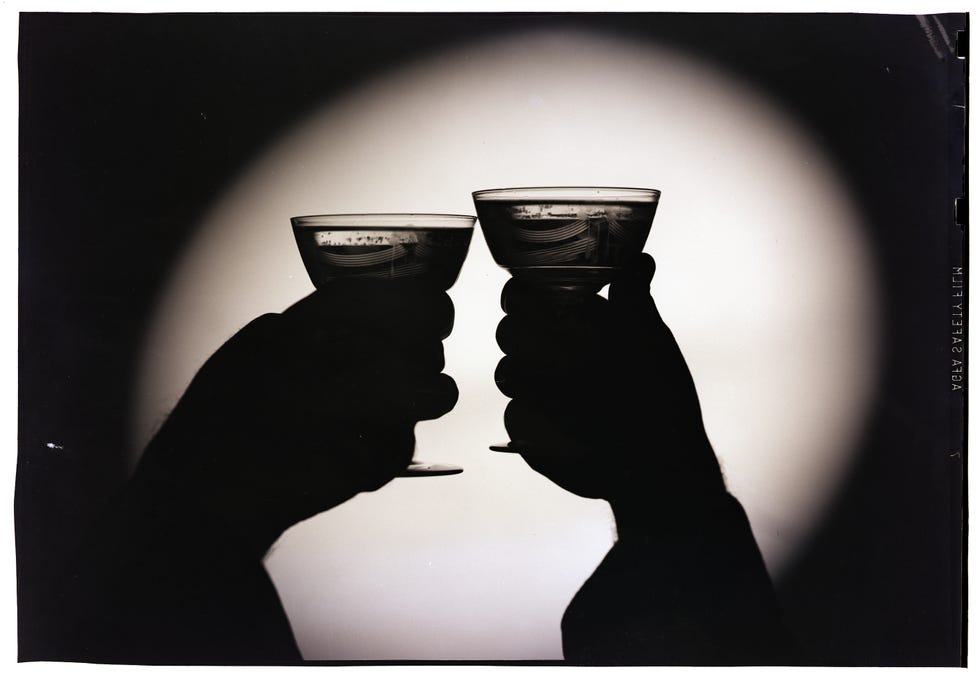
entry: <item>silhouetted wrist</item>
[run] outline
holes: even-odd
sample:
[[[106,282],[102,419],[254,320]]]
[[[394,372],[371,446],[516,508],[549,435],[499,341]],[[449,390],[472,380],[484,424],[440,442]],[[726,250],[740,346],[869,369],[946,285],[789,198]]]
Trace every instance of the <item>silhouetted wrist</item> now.
[[[196,536],[215,545],[234,548],[249,559],[260,561],[286,526],[276,527],[241,504],[227,484],[218,484],[220,477],[201,467],[207,460],[208,445],[218,440],[209,440],[206,433],[195,439],[170,427],[155,438],[126,488],[126,498],[134,506],[134,516],[142,516],[176,532],[186,532],[188,539]]]
[[[623,542],[642,542],[655,543],[702,535],[713,530],[721,530],[734,520],[745,516],[740,505],[732,495],[722,489],[700,492],[677,493],[667,496],[661,495],[640,501],[636,499],[609,500],[616,522],[617,540]]]

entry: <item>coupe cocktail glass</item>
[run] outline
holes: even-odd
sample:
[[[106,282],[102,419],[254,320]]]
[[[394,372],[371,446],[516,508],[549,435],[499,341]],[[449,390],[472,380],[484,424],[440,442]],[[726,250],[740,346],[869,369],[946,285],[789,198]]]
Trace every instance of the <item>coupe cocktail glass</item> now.
[[[445,292],[455,283],[468,250],[476,218],[472,216],[440,214],[332,214],[294,217],[291,221],[298,247],[309,275],[315,287],[322,288],[336,279],[386,279],[395,284],[401,279],[424,279]],[[401,476],[408,477],[456,474],[462,472],[462,467],[446,464],[427,463],[413,460]]]
[[[472,193],[481,227],[494,260],[513,276],[555,290],[555,303],[574,302],[576,297],[597,292],[616,278],[617,274],[640,255],[650,231],[661,193],[653,189],[595,187],[526,187],[483,190]],[[491,446],[494,451],[520,451],[520,440],[512,440],[509,444]]]

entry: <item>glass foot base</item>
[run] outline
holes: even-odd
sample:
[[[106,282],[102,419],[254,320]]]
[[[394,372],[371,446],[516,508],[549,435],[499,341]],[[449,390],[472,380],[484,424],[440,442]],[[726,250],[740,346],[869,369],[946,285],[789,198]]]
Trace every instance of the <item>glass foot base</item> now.
[[[434,463],[413,460],[399,475],[399,477],[421,477],[432,476],[455,475],[463,472],[463,468],[459,466],[450,464]]]
[[[522,442],[518,441],[510,441],[510,442],[494,444],[489,446],[489,449],[495,452],[502,453],[508,453],[519,454],[526,445]]]

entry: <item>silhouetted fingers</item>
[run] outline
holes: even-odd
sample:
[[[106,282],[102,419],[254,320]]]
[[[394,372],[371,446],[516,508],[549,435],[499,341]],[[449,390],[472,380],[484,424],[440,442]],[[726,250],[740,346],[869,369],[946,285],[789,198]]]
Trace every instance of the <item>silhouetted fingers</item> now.
[[[417,373],[431,374],[441,372],[445,364],[443,343],[434,339],[413,341],[401,340],[387,340],[361,334],[345,335],[340,339],[325,339],[316,346],[314,352],[302,357],[308,367],[322,368],[330,372],[349,372],[353,374],[372,374],[384,372]]]
[[[631,264],[623,268],[611,284],[609,293],[610,301],[627,301],[650,294],[650,288],[656,269],[656,263],[650,255],[643,253],[636,258]]]
[[[446,374],[438,374],[424,381],[418,381],[411,387],[406,387],[403,391],[404,395],[392,401],[392,405],[404,409],[410,418],[416,420],[434,419],[442,416],[454,408],[458,400],[459,393],[455,380]]]
[[[539,314],[507,315],[498,324],[496,335],[497,343],[504,353],[531,359],[540,359],[548,361],[565,361],[589,358],[595,353],[611,346],[609,341],[608,308],[604,303],[585,306],[560,318]]]
[[[546,446],[565,447],[572,444],[583,448],[593,443],[582,433],[588,429],[584,420],[591,412],[588,402],[583,395],[567,395],[563,397],[540,397],[523,395],[512,400],[506,407],[504,417],[505,428],[511,438]]]
[[[406,468],[411,461],[414,453],[415,443],[414,430],[409,426],[402,424],[376,423],[365,429],[359,436],[359,441],[352,454],[355,461],[353,473],[361,478],[361,491],[374,491],[385,485]]]
[[[443,343],[435,337],[414,340],[385,338],[375,332],[341,326],[334,329],[325,328],[308,335],[296,336],[263,353],[256,352],[250,361],[242,366],[255,371],[264,370],[266,378],[300,395],[309,393],[312,388],[315,395],[328,395],[343,396],[345,389],[355,385],[365,378],[410,378],[414,376],[430,376],[441,372],[445,364]]]
[[[571,292],[564,289],[513,277],[505,284],[501,294],[501,308],[508,314],[523,315],[545,315],[551,317],[560,317],[570,312],[581,311],[583,306],[603,303],[607,301],[596,294]]]
[[[574,400],[587,398],[589,390],[608,390],[609,374],[598,360],[588,356],[577,358],[560,358],[556,360],[530,359],[517,356],[504,356],[498,363],[494,373],[494,380],[499,390],[505,395],[512,398],[522,395],[531,396],[552,402],[556,405],[573,405]]]
[[[506,313],[532,313],[537,309],[548,304],[549,296],[539,284],[528,283],[516,277],[511,277],[505,284],[501,292],[501,309]]]
[[[652,317],[659,322],[660,316],[651,292],[651,285],[656,269],[656,263],[652,257],[644,253],[639,256],[632,264],[622,270],[615,280],[610,285],[608,294],[611,307],[617,316],[628,321],[641,322]]]
[[[446,293],[426,283],[407,279],[395,283],[388,280],[360,279],[355,281],[336,280],[290,307],[283,314],[303,328],[314,329],[318,326],[349,327],[406,339],[446,338],[452,331],[455,314],[454,306]]]
[[[304,450],[303,454],[291,463],[286,486],[298,492],[302,489],[308,492],[324,506],[332,499],[339,502],[359,492],[376,490],[398,475],[412,460],[415,444],[413,424],[393,421],[379,416],[370,423],[339,425],[324,424],[318,444]]]
[[[356,425],[366,422],[413,422],[440,417],[453,409],[458,399],[458,389],[453,378],[445,374],[422,375],[389,370],[347,379],[328,381],[326,385],[335,387],[335,393],[325,395],[324,400],[332,403],[331,415]]]
[[[597,454],[593,447],[581,441],[569,425],[555,420],[547,411],[530,399],[514,399],[507,407],[505,414],[505,425],[511,438],[520,449],[521,456],[532,469],[548,478],[564,489],[585,497],[596,498],[603,496],[601,482],[598,476],[601,472],[596,465]]]

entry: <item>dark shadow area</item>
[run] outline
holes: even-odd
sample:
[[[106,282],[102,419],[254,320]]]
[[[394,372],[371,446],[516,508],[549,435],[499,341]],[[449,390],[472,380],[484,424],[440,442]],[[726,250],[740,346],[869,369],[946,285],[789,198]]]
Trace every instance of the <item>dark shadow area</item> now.
[[[759,86],[804,126],[833,159],[860,204],[882,287],[882,372],[856,467],[819,531],[776,583],[777,598],[799,646],[801,664],[958,666],[962,656],[963,394],[955,388],[955,337],[958,269],[963,265],[963,231],[953,223],[953,199],[965,193],[964,150],[965,63],[946,47],[967,24],[961,14],[929,19],[930,32],[913,16],[841,15],[507,15],[290,15],[181,15],[23,14],[20,27],[19,428],[15,506],[20,660],[56,660],[61,599],[58,583],[96,514],[122,497],[134,374],[148,321],[172,265],[208,208],[249,162],[305,114],[383,70],[450,45],[534,27],[571,26],[665,44],[702,56]]]
[[[60,607],[48,636],[49,659],[130,664],[281,664],[302,661],[287,616],[263,564],[264,555],[286,529],[364,492],[378,490],[406,469],[413,456],[415,423],[450,412],[459,396],[454,381],[445,374],[441,341],[452,331],[454,308],[443,288],[415,278],[325,280],[316,292],[280,314],[266,314],[246,325],[206,362],[143,455],[135,473],[95,522],[55,583],[53,597]],[[744,511],[727,491],[705,431],[693,381],[678,347],[649,294],[655,263],[637,250],[610,288],[609,297],[515,279],[505,286],[502,300],[507,312],[496,334],[505,355],[497,369],[498,387],[511,398],[504,421],[528,466],[574,494],[611,503],[619,539],[564,612],[561,624],[564,657],[569,663],[593,665],[653,664],[702,665],[785,664],[800,661]],[[577,409],[579,387],[606,390],[601,408],[585,416]],[[564,365],[572,353],[589,361],[572,373]]]

